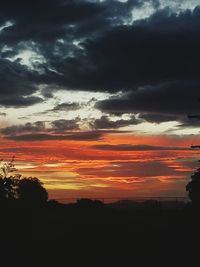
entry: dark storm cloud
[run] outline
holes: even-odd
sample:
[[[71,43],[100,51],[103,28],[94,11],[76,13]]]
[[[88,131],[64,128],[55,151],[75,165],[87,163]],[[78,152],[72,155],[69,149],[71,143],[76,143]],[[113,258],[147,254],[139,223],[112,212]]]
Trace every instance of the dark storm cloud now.
[[[85,52],[74,44],[74,41],[81,41],[89,38],[99,36],[100,32],[104,32],[116,25],[121,24],[124,19],[130,19],[131,9],[142,4],[137,0],[130,0],[126,3],[122,3],[114,0],[101,2],[97,1],[77,0],[46,0],[36,1],[32,0],[28,1],[22,0],[17,1],[11,0],[1,1],[0,20],[0,48],[1,52],[0,63],[0,104],[7,106],[13,106],[18,107],[31,105],[41,101],[39,98],[30,98],[24,99],[38,90],[38,85],[45,83],[50,86],[54,85],[62,86],[68,88],[80,77],[75,77],[76,73],[71,69],[75,67],[75,63],[80,57],[79,76],[82,76],[81,82],[85,88],[83,81],[87,79],[82,72],[87,61],[87,56]],[[32,63],[34,70],[25,66],[18,55],[25,50],[31,50],[44,58],[45,62],[36,61]],[[42,96],[46,97],[52,97],[51,92]],[[65,69],[63,75],[58,69]],[[11,57],[12,61],[6,60]],[[19,60],[12,60],[17,57]],[[88,75],[91,77],[92,73]]]
[[[142,122],[134,117],[131,118],[126,120],[124,119],[114,120],[116,121],[110,120],[108,116],[102,116],[101,118],[97,119],[90,123],[90,125],[92,128],[99,129],[116,129],[122,127],[128,126],[131,125],[135,125]]]
[[[180,150],[190,150],[190,148],[184,147],[173,147],[161,146],[143,145],[135,145],[125,144],[113,145],[105,144],[103,145],[98,145],[90,146],[94,149],[101,150],[118,151],[159,151]]]
[[[132,91],[125,96],[129,99],[127,106],[123,111],[123,103],[119,97],[119,103],[122,103],[122,108],[112,107],[121,112],[139,110],[144,113],[158,114],[173,115],[173,109],[169,114],[160,110],[157,105],[158,112],[148,106],[147,109],[130,107],[130,103],[135,96],[139,86],[143,86],[147,90],[153,91],[151,87],[167,86],[177,80],[182,84],[186,83],[189,88],[194,86],[194,79],[198,84],[200,63],[200,9],[196,8],[192,11],[185,11],[176,15],[172,10],[166,9],[155,12],[151,17],[138,21],[131,25],[131,13],[134,8],[142,8],[144,2],[153,5],[155,9],[159,7],[159,1],[148,1],[130,0],[123,2],[112,0],[103,1],[71,0],[58,0],[26,1],[2,0],[1,4],[0,17],[0,26],[5,26],[8,21],[12,23],[0,31],[1,66],[0,71],[0,104],[7,106],[27,106],[42,101],[42,98],[32,96],[38,89],[40,84],[44,84],[52,89],[43,94],[44,98],[52,97],[52,91],[63,89],[115,92],[121,91],[125,92]],[[24,65],[19,59],[12,62],[6,59],[15,57],[24,50],[31,50],[43,57],[44,61],[36,60],[31,68]],[[108,108],[109,113],[111,109],[105,102],[98,105],[100,109]],[[183,113],[180,101],[177,105],[176,114]],[[193,93],[186,88],[188,94]],[[118,102],[114,101],[114,106]]]
[[[66,83],[73,88],[80,88],[92,90],[118,91],[119,90],[137,90],[138,85],[143,85],[160,83],[165,81],[187,79],[187,80],[198,79],[199,74],[200,60],[199,45],[200,47],[200,9],[196,8],[193,12],[184,12],[179,15],[170,14],[167,10],[163,11],[145,20],[140,21],[135,25],[114,26],[98,36],[86,40],[81,43],[82,50],[77,56],[69,57],[61,62],[53,64],[54,68],[59,72],[64,74],[56,81],[64,85]]]
[[[70,1],[60,0],[48,0],[36,1],[32,0],[28,1],[23,0],[17,1],[11,0],[6,1],[2,1],[0,15],[7,21],[13,21],[14,26],[5,29],[0,39],[9,43],[17,43],[15,42],[30,40],[39,41],[46,40],[44,41],[56,40],[57,38],[61,38],[65,35],[67,26],[70,24],[77,23],[86,20],[90,17],[96,16],[102,11],[103,7],[101,5],[85,1],[74,0]]]
[[[56,131],[62,132],[70,130],[79,130],[79,127],[78,122],[81,120],[78,118],[70,120],[61,119],[52,121],[51,124],[53,130]]]
[[[28,123],[21,125],[15,125],[3,128],[0,130],[2,134],[7,135],[5,136],[20,134],[20,133],[29,132],[36,132],[45,131],[46,129],[45,122],[41,121],[39,121],[32,123]]]
[[[180,124],[176,126],[179,128],[200,128],[200,118],[195,118],[197,119],[193,118],[189,118],[187,117],[182,120],[180,120]]]
[[[102,101],[97,102],[96,107],[104,112],[116,114],[114,113],[138,113],[145,114],[140,116],[148,121],[153,122],[160,122],[172,120],[178,120],[182,121],[187,120],[187,114],[198,114],[200,109],[200,105],[199,98],[200,81],[189,81],[180,81],[170,82],[157,85],[153,86],[142,87],[136,91],[130,91],[126,93],[122,94],[117,97],[113,97],[109,99]]]
[[[46,121],[38,121],[31,123],[27,123],[18,125],[14,125],[0,129],[0,132],[7,137],[12,136],[17,136],[18,134],[22,134],[26,133],[31,134],[36,132],[41,133],[50,133],[48,132],[55,133],[64,133],[67,131],[79,130],[79,127],[78,122],[80,121],[79,118],[75,118],[77,119],[67,120],[63,119],[55,120],[50,122],[50,127],[48,126]]]
[[[76,0],[41,0],[37,2],[33,0],[26,1],[22,0],[17,1],[13,0],[1,0],[0,22],[2,25],[7,21],[13,22],[14,26],[4,30],[2,39],[11,42],[31,40],[38,41],[56,40],[58,38],[62,38],[67,34],[69,38],[71,34],[84,37],[89,33],[93,33],[100,30],[101,31],[106,29],[110,26],[122,23],[125,19],[127,20],[131,18],[131,12],[133,8],[141,6],[144,2],[148,2],[155,6],[158,6],[158,1],[147,0],[142,2],[139,0],[129,0],[125,3],[113,0],[104,1]]]
[[[61,119],[50,122],[50,128],[47,124],[48,122],[43,121],[39,121],[32,123],[27,123],[23,125],[14,125],[9,127],[1,128],[1,132],[6,139],[14,140],[19,141],[37,141],[60,140],[65,140],[84,141],[88,141],[99,140],[103,136],[104,132],[96,131],[92,131],[78,132],[79,128],[78,121],[80,120],[77,118],[73,120],[67,120]]]
[[[177,121],[181,119],[181,117],[173,115],[164,114],[152,113],[141,113],[139,117],[141,119],[148,122],[153,123],[157,123],[173,121]]]
[[[9,107],[13,107],[17,108],[21,107],[25,107],[33,105],[39,103],[43,101],[43,99],[39,97],[24,97],[16,96],[14,99],[10,98],[5,98],[0,100],[0,105],[2,106]]]
[[[53,111],[73,111],[77,110],[81,108],[81,105],[78,103],[72,102],[74,103],[62,103],[55,106],[52,110]]]
[[[37,141],[42,140],[40,141],[51,140],[66,140],[83,141],[98,140],[106,134],[130,133],[130,131],[122,131],[118,130],[110,129],[103,130],[93,129],[89,131],[81,131],[80,126],[81,122],[81,118],[77,117],[74,119],[60,119],[52,121],[37,121],[32,123],[28,123],[16,125],[13,125],[6,127],[0,129],[0,132],[4,138],[12,140],[21,141]]]
[[[12,136],[12,135],[7,137],[7,139],[18,141],[39,141],[58,140],[63,140],[82,141],[93,141],[101,139],[102,135],[102,133],[97,131],[90,131],[86,132],[78,132],[66,134],[58,134],[56,135],[44,133],[37,134],[31,133],[33,134],[25,134]]]
[[[10,106],[16,107],[20,107],[32,105],[43,101],[41,97],[30,96],[37,91],[37,87],[34,82],[35,78],[35,73],[29,73],[25,67],[16,62],[12,62],[12,63],[8,60],[0,58],[0,105],[9,107]]]
[[[75,111],[80,109],[82,109],[80,108],[84,106],[82,104],[73,102],[74,103],[63,103],[56,105],[53,109],[49,109],[44,111],[35,113],[37,115],[44,115],[50,113],[55,113],[55,112],[57,113],[62,112]]]

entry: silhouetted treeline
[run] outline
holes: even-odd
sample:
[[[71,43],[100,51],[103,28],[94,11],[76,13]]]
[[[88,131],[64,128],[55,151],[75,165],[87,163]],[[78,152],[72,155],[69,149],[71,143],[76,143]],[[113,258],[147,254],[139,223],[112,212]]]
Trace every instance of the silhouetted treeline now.
[[[35,266],[42,264],[41,266],[49,266],[50,263],[54,266],[96,266],[148,266],[145,264],[163,265],[163,261],[169,265],[178,264],[184,261],[185,256],[194,258],[196,248],[195,241],[198,241],[200,220],[197,211],[194,211],[191,204],[184,204],[179,208],[161,208],[159,203],[146,202],[142,203],[122,203],[118,202],[111,204],[104,204],[99,201],[95,201],[87,199],[82,199],[73,204],[62,204],[54,200],[47,201],[46,204],[33,209],[22,208],[18,201],[12,203],[6,211],[1,209],[1,219],[0,223],[1,235],[1,251],[4,256],[6,255],[11,264],[13,260],[16,265],[29,262]]]
[[[48,193],[37,178],[7,177],[0,177],[0,242],[1,255],[0,262],[2,266],[70,266],[105,267],[159,266],[179,266],[183,265],[194,266],[199,259],[199,248],[198,244],[200,236],[200,208],[198,200],[198,187],[199,176],[198,169],[186,187],[192,202],[172,202],[166,201],[162,202],[151,200],[141,202],[126,200],[105,204],[99,200],[85,199],[78,199],[76,203],[70,204],[62,204],[55,200],[48,200]]]
[[[55,200],[48,200],[48,194],[38,178],[8,177],[0,177],[0,217],[1,240],[0,247],[3,255],[1,261],[6,260],[8,266],[28,266],[53,266],[67,266],[90,266],[94,267],[111,266],[134,266],[161,265],[165,264],[178,266],[186,262],[186,255],[190,260],[190,265],[198,253],[195,243],[199,240],[200,209],[196,201],[191,197],[192,202],[185,203],[180,201],[163,201],[149,200],[141,202],[126,200],[121,200],[114,203],[105,204],[99,200],[85,199],[78,199],[76,203],[68,204],[62,204]],[[191,187],[194,191],[194,183]]]

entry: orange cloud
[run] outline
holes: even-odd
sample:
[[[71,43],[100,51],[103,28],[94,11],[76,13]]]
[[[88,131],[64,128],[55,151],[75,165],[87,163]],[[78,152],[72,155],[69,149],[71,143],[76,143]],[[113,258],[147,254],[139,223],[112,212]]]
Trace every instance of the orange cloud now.
[[[197,164],[198,154],[198,150],[187,150],[191,144],[199,144],[200,140],[196,137],[190,136],[186,137],[166,136],[143,136],[126,134],[122,135],[111,134],[107,134],[102,140],[90,142],[84,141],[55,141],[19,142],[0,139],[1,144],[0,157],[8,160],[12,155],[16,155],[16,164],[21,174],[28,176],[36,176],[42,180],[50,193],[50,196],[58,198],[66,196],[75,197],[86,196],[90,197],[117,196],[128,196],[181,195],[185,195],[185,183]],[[176,147],[186,148],[185,150],[169,149],[137,151],[131,150],[106,150],[98,149],[98,145],[106,145],[104,144],[115,145],[125,144],[128,145],[136,145]]]

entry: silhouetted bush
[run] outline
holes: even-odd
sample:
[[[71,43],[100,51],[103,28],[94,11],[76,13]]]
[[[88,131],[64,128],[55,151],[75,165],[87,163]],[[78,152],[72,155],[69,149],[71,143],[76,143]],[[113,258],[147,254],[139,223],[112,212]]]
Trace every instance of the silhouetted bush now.
[[[23,202],[28,204],[35,205],[42,205],[46,203],[48,199],[48,194],[46,190],[42,185],[42,184],[39,179],[34,177],[35,178],[29,177],[31,178],[24,178],[20,179],[16,190],[17,192],[18,199]]]
[[[37,205],[41,205],[47,202],[48,198],[48,194],[46,190],[42,185],[42,184],[38,178],[33,178],[31,177],[27,178],[23,178],[22,179],[20,175],[16,176],[12,176],[3,178],[1,176],[0,181],[0,201],[1,203],[11,201],[18,200],[22,203],[25,203],[29,205],[32,204]]]
[[[200,206],[200,167],[191,177],[192,181],[189,182],[186,186],[186,191],[188,191],[188,195],[191,200],[193,205],[198,206]]]
[[[0,201],[6,201],[15,199],[17,197],[16,194],[16,190],[17,182],[18,182],[15,178],[11,176],[12,177],[0,177]]]
[[[11,161],[7,163],[2,163],[2,159],[1,161],[1,165],[0,170],[1,168],[0,179],[0,204],[4,204],[5,202],[7,203],[11,201],[17,200],[21,203],[34,206],[42,205],[47,202],[48,198],[48,194],[46,190],[42,185],[41,181],[37,178],[33,177],[25,178],[21,176],[23,175],[17,174],[16,174],[12,176],[8,176],[9,173],[16,171],[16,169],[14,165],[14,157],[12,157]]]
[[[94,200],[85,198],[86,199],[79,199],[77,200],[77,204],[79,207],[88,208],[101,208],[105,205],[104,204],[102,201],[98,200]]]

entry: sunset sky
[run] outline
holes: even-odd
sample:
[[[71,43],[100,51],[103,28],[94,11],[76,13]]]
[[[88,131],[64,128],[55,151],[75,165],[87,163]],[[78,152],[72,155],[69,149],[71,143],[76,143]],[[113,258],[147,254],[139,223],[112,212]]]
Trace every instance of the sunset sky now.
[[[200,158],[200,150],[190,149],[191,145],[200,145],[200,119],[188,118],[188,115],[200,115],[200,11],[199,0],[52,0],[1,0],[0,12],[0,157],[6,161],[15,155],[17,171],[25,176],[37,176],[48,190],[50,198],[58,199],[88,197],[154,197],[186,196],[185,187]]]

